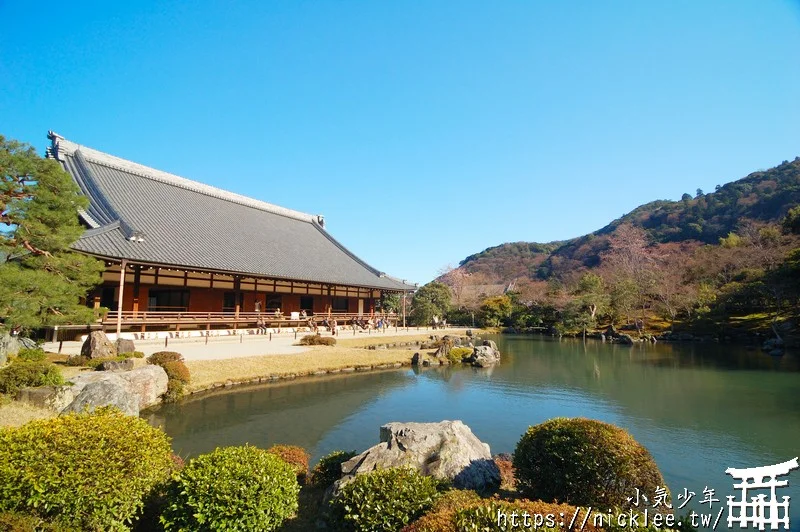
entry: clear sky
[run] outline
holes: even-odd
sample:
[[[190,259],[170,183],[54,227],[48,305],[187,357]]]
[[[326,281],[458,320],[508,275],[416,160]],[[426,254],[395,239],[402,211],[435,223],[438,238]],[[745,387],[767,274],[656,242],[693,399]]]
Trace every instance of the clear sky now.
[[[35,2],[0,0],[0,134],[30,143],[43,152],[51,129],[74,141],[137,162],[303,212],[324,214],[331,234],[379,270],[423,284],[431,280],[443,266],[502,242],[562,240],[591,232],[645,202],[706,190],[800,155],[800,0],[546,1],[284,1]]]

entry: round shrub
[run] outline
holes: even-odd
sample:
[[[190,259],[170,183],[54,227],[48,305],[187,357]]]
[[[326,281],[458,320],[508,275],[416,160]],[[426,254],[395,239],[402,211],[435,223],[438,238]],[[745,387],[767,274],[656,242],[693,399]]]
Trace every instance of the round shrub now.
[[[581,418],[557,418],[528,429],[517,444],[513,462],[518,482],[518,490],[526,497],[548,501],[559,501],[579,506],[628,507],[627,498],[638,489],[649,497],[655,493],[656,487],[665,487],[664,480],[650,453],[623,429],[603,422]]]
[[[276,456],[254,446],[247,445],[238,447],[223,447],[190,460],[172,482],[167,491],[167,507],[160,519],[166,530],[215,530],[268,531],[277,529],[285,520],[297,511],[299,490],[294,471],[291,466]]]
[[[172,469],[170,441],[164,432],[151,426],[143,419],[125,415],[115,409],[103,408],[91,413],[71,414],[49,419],[33,421],[18,428],[0,430],[0,511],[27,513],[46,520],[63,524],[62,529],[73,528],[81,530],[127,530],[127,525],[143,505],[143,500],[155,487],[168,479]]]
[[[150,364],[163,366],[167,362],[183,361],[184,360],[183,356],[179,353],[170,351],[159,351],[147,357],[147,362]]]
[[[390,468],[375,471],[357,476],[342,488],[339,494],[331,502],[331,518],[339,530],[361,532],[396,531],[415,520],[433,505],[439,495],[440,481],[432,477],[424,476],[416,470],[405,468]]]
[[[318,334],[313,335],[307,335],[302,337],[297,345],[319,345],[334,346],[336,343],[336,339],[331,336],[329,337],[323,337]]]
[[[15,359],[13,362],[0,370],[0,393],[9,394],[15,394],[20,388],[63,384],[64,380],[57,366],[49,362],[43,361],[32,361],[21,359]]]
[[[311,484],[321,487],[327,487],[331,485],[342,477],[341,465],[358,454],[353,451],[348,452],[340,450],[336,450],[321,458],[317,465],[314,468],[311,475]]]
[[[162,366],[166,373],[169,379],[174,379],[179,381],[184,384],[188,384],[190,381],[190,373],[188,368],[183,361],[172,361],[170,362],[165,362]]]
[[[309,464],[308,466],[309,455],[304,449],[298,446],[284,445],[274,445],[266,451],[277,456],[290,465],[294,469],[299,483],[303,485],[308,474]]]

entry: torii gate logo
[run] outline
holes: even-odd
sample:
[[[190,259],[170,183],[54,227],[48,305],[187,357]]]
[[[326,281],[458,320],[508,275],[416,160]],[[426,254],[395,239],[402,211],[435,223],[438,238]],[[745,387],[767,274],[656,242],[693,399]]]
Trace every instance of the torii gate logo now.
[[[777,480],[777,477],[788,475],[791,470],[799,468],[797,457],[792,460],[774,465],[743,469],[729,468],[724,471],[742,483],[734,484],[735,489],[741,490],[741,500],[736,501],[734,496],[727,496],[728,514],[728,528],[733,527],[734,523],[738,523],[741,529],[748,528],[751,524],[762,532],[766,525],[770,525],[771,530],[778,530],[782,524],[784,529],[788,530],[790,525],[789,512],[790,496],[782,496],[782,502],[777,501],[776,488],[788,486],[788,480]],[[739,512],[737,516],[734,512],[737,508]],[[756,495],[748,492],[756,492]]]

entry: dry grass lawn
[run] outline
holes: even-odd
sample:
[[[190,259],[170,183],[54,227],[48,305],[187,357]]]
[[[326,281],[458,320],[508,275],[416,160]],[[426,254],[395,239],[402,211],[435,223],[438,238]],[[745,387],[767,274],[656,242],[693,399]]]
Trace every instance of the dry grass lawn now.
[[[429,340],[431,334],[444,335],[449,331],[428,331],[415,335],[393,336],[389,333],[350,337],[344,333],[338,338],[336,346],[312,346],[309,351],[297,354],[276,354],[221,360],[208,360],[186,361],[191,374],[191,382],[188,386],[188,391],[206,390],[216,384],[244,382],[259,378],[292,375],[301,376],[323,371],[398,363],[409,364],[414,351],[413,346],[374,350],[364,349],[368,346]]]
[[[8,402],[0,402],[0,427],[17,427],[33,420],[54,417],[58,414],[48,409],[43,409],[14,401]]]
[[[191,382],[187,389],[191,391],[206,389],[217,383],[250,381],[255,378],[269,377],[274,375],[283,376],[293,374],[298,376],[312,374],[318,371],[327,371],[353,367],[400,363],[409,364],[414,351],[405,349],[369,350],[361,348],[314,346],[308,351],[297,354],[277,354],[221,360],[185,361],[191,373]]]

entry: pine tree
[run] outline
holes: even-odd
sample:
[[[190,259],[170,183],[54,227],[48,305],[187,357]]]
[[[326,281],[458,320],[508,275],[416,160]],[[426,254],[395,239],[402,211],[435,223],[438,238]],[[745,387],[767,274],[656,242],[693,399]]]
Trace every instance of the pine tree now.
[[[69,175],[56,162],[38,156],[31,146],[0,136],[0,321],[6,330],[24,330],[67,323],[88,323],[95,318],[93,310],[79,303],[90,289],[101,282],[102,262],[71,250],[70,246],[80,237],[84,230],[78,219],[78,209],[87,207],[87,200],[83,197]]]

